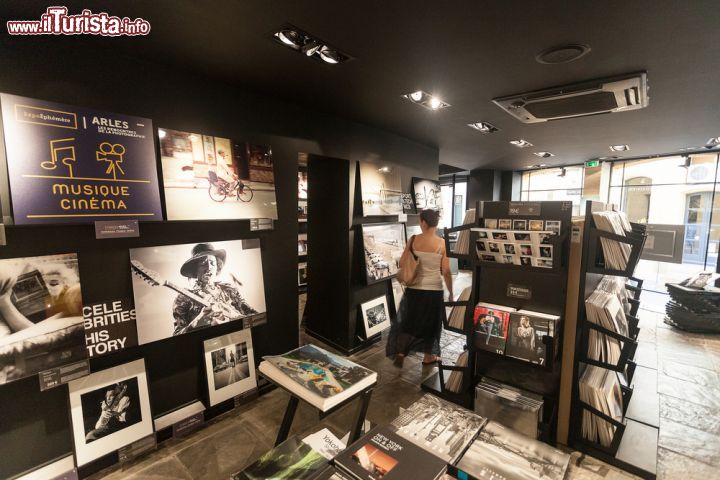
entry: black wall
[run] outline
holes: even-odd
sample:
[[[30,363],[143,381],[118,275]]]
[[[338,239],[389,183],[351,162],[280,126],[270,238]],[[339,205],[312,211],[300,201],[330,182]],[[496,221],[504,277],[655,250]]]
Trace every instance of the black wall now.
[[[388,133],[301,107],[290,102],[256,95],[233,83],[194,75],[190,69],[180,70],[114,55],[111,41],[98,43],[109,48],[91,47],[81,38],[27,38],[10,46],[6,37],[0,38],[0,91],[4,92],[151,118],[155,126],[204,133],[273,146],[279,220],[272,232],[250,233],[247,221],[181,222],[142,223],[140,239],[95,241],[92,226],[32,227],[8,227],[8,245],[0,248],[0,258],[71,252],[79,252],[83,296],[86,303],[132,296],[127,250],[132,247],[254,237],[261,237],[268,323],[252,329],[256,361],[263,355],[281,353],[297,346],[297,223],[297,165],[298,151],[350,160],[373,160],[409,168],[419,176],[435,178],[438,160],[438,150]],[[72,450],[66,386],[40,394],[37,377],[32,377],[0,388],[0,479],[32,468]],[[231,324],[144,346],[91,362],[93,371],[140,357],[146,358],[153,415],[161,414],[195,399],[205,399],[205,381],[201,363],[202,340],[237,329]]]

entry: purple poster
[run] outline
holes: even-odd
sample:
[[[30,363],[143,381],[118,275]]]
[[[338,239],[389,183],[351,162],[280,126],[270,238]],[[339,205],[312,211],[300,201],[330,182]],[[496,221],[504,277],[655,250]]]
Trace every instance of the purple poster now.
[[[87,109],[6,94],[0,94],[13,216],[16,224],[74,223],[116,219],[162,220],[152,122],[148,119]]]

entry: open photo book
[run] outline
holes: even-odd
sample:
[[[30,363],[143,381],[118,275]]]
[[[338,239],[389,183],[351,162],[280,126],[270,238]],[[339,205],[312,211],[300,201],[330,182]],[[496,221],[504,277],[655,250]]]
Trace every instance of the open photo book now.
[[[326,351],[313,345],[306,345],[281,355],[273,356],[265,356],[259,367],[260,373],[273,382],[299,397],[322,411],[326,411],[367,388],[377,381],[377,373],[350,361],[343,357]]]

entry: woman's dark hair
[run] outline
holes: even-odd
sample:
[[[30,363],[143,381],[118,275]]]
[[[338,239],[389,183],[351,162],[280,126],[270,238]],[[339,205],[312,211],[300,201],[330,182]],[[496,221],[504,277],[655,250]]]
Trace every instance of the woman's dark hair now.
[[[419,216],[421,221],[423,221],[430,227],[437,227],[439,220],[440,215],[438,211],[430,209],[425,209],[421,211]]]

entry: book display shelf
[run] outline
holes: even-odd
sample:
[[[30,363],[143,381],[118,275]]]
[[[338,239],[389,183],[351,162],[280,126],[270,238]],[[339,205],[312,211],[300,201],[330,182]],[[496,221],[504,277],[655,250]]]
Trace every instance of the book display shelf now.
[[[652,365],[645,365],[635,359],[640,329],[638,314],[643,281],[635,278],[633,274],[645,241],[645,227],[636,223],[624,236],[600,230],[593,219],[593,213],[611,210],[605,205],[597,202],[587,202],[584,222],[581,227],[582,244],[577,309],[577,327],[572,375],[572,384],[568,444],[572,447],[644,478],[656,479],[656,467],[659,420],[659,397],[657,391],[657,372]],[[605,275],[625,278],[625,288],[629,296],[625,313],[628,333],[624,335],[589,321],[586,309],[586,302]],[[620,383],[622,418],[610,416],[594,406],[580,399],[581,377],[588,365],[615,373]],[[588,354],[589,339],[592,331],[604,334],[603,338],[616,340],[620,346],[619,359],[615,362],[597,360]],[[610,239],[630,246],[627,263],[625,269],[607,268],[601,239]],[[583,433],[583,419],[606,425],[612,433],[611,442],[603,444],[588,439]]]
[[[446,330],[465,335],[469,357],[467,367],[450,366],[440,363],[438,371],[423,383],[423,389],[468,408],[473,408],[475,386],[485,377],[542,396],[544,403],[543,415],[538,427],[539,439],[554,444],[557,417],[563,316],[565,305],[567,274],[567,263],[572,206],[570,202],[483,202],[477,204],[475,222],[445,231],[446,247],[449,253],[449,233],[465,230],[470,232],[470,247],[467,254],[448,253],[449,257],[458,258],[468,262],[472,276],[471,294],[467,302],[446,302],[446,306],[466,306],[463,329],[445,325]],[[560,316],[553,335],[544,335],[541,340],[545,345],[545,358],[535,363],[478,347],[480,333],[474,323],[474,309],[479,302],[488,303]],[[560,229],[553,235],[549,236],[543,245],[552,246],[552,261],[544,266],[506,264],[480,260],[476,247],[485,226],[500,219],[523,222],[551,222]],[[462,385],[458,393],[447,390],[445,383],[452,371],[463,371]],[[492,230],[504,230],[492,226]]]

